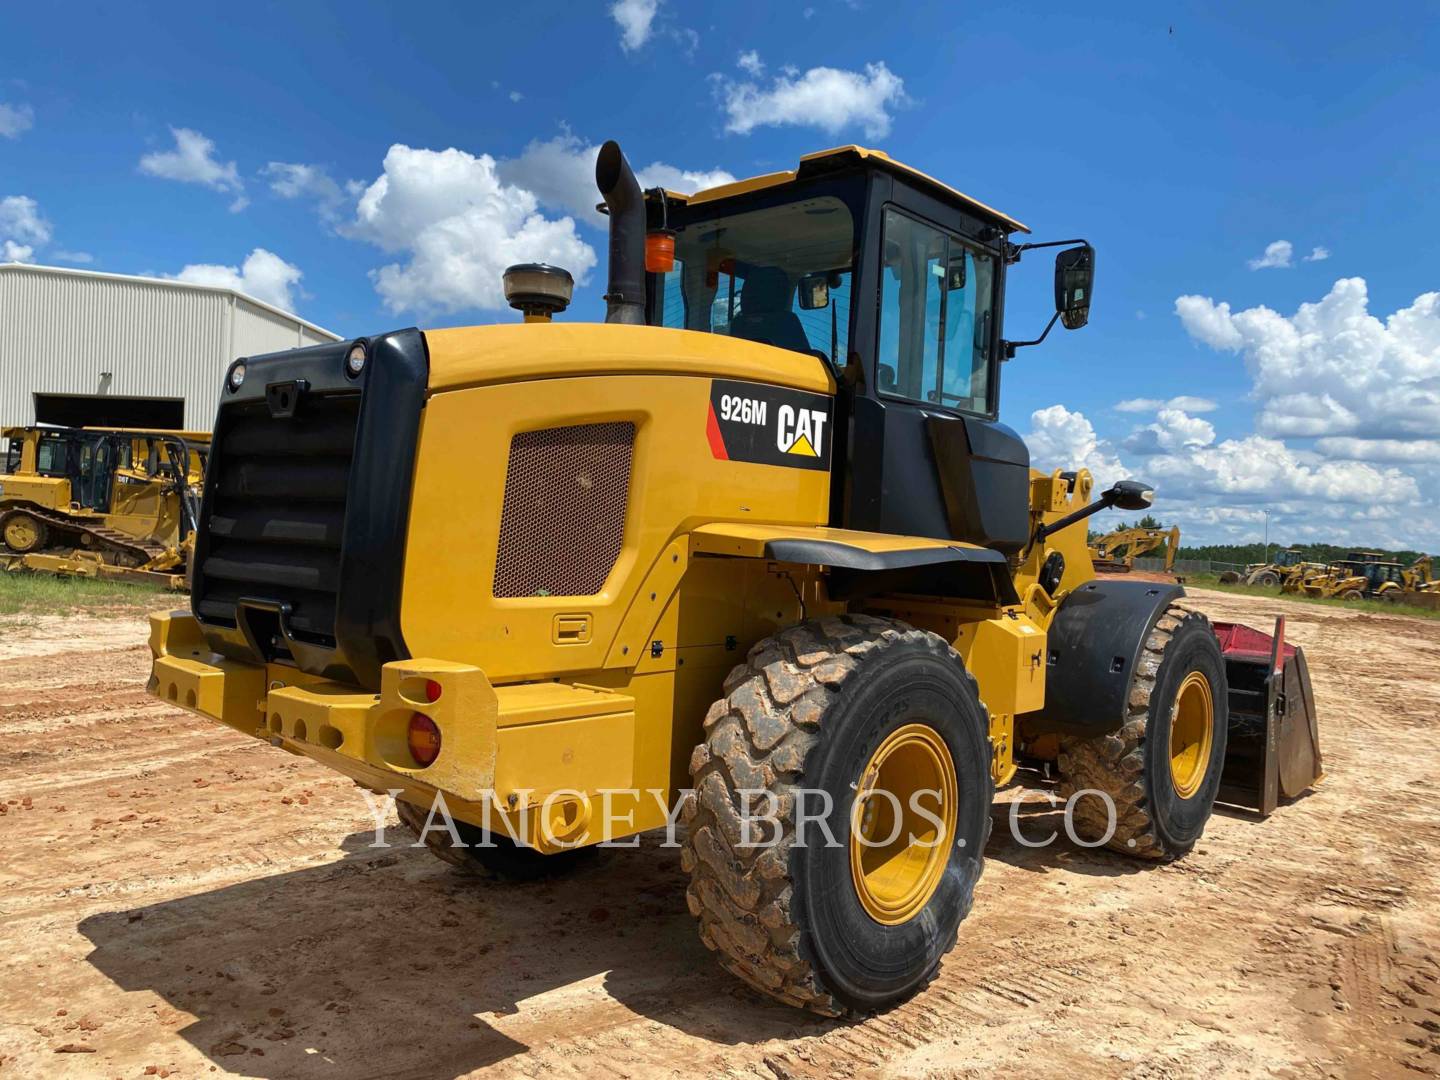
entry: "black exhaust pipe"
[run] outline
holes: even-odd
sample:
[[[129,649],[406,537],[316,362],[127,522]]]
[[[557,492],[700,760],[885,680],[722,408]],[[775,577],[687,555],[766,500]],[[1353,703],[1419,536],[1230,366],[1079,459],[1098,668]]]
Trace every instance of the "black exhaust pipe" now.
[[[641,189],[618,143],[609,139],[600,149],[596,164],[596,184],[608,210],[610,248],[607,292],[604,298],[607,305],[606,322],[636,325],[645,324],[645,209]]]

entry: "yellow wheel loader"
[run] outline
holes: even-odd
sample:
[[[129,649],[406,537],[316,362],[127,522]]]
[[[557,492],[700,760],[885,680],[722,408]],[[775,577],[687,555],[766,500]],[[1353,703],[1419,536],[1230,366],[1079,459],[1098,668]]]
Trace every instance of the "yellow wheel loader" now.
[[[955,941],[981,875],[994,790],[1045,758],[1058,769],[1080,836],[1145,860],[1181,858],[1200,838],[1218,795],[1268,811],[1320,775],[1312,702],[1302,653],[1267,634],[1230,627],[1231,648],[1177,586],[1094,578],[1085,522],[1102,509],[1144,510],[1152,491],[1130,480],[1096,494],[1089,474],[1033,471],[1024,441],[998,420],[1002,363],[1033,342],[1007,339],[1002,322],[1005,277],[1028,250],[1055,246],[1055,321],[1077,329],[1088,320],[1095,254],[1087,242],[1015,243],[1021,223],[878,152],[848,146],[803,157],[797,168],[689,195],[642,190],[613,141],[599,151],[596,181],[611,223],[605,324],[554,321],[570,300],[570,274],[533,263],[507,271],[504,289],[525,323],[427,331],[407,329],[233,362],[225,378],[197,538],[190,610],[152,617],[149,693],[399,796],[401,817],[447,862],[519,878],[566,867],[584,848],[682,822],[688,905],[721,965],[775,999],[828,1014],[883,1010],[924,988]]]
[[[208,433],[129,429],[73,428],[37,426],[8,428],[2,432],[8,441],[4,475],[0,479],[0,560],[6,569],[39,571],[182,586],[200,503],[209,441]]]
[[[1103,573],[1123,573],[1132,571],[1136,559],[1163,547],[1165,551],[1164,572],[1169,573],[1173,571],[1181,535],[1178,525],[1170,529],[1138,527],[1121,528],[1103,536],[1090,547],[1090,557],[1096,571]]]

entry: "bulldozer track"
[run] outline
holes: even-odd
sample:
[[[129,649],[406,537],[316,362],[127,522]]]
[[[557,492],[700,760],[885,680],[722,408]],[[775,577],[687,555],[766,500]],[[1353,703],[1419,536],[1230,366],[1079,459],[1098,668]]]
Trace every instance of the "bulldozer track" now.
[[[13,509],[30,515],[53,531],[74,534],[77,538],[89,536],[93,543],[87,546],[82,539],[76,546],[86,546],[103,553],[120,554],[135,562],[122,562],[106,559],[128,567],[140,567],[164,555],[166,550],[165,546],[153,541],[135,538],[103,525],[85,523],[72,517],[44,510],[32,505],[21,505]]]

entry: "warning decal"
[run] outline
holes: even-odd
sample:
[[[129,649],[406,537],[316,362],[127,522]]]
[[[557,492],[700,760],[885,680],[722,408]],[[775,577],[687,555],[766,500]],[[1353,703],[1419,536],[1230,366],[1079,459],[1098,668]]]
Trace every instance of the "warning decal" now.
[[[829,469],[833,399],[829,396],[759,384],[713,379],[706,425],[707,438],[714,458],[818,470]]]

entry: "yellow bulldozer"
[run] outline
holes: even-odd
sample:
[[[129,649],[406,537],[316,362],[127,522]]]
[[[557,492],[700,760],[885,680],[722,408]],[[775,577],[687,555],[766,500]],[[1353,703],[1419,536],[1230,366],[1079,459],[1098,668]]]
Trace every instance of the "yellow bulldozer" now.
[[[0,565],[9,570],[31,570],[183,587],[188,555],[192,547],[209,448],[208,433],[158,430],[29,426],[3,429],[7,444],[4,475],[0,479]]]
[[[1096,493],[1090,474],[1034,471],[1024,441],[998,420],[1001,362],[1040,342],[1003,336],[1005,277],[1033,249],[1054,248],[1055,321],[1076,330],[1089,319],[1095,252],[1084,240],[1020,244],[1020,222],[878,152],[851,146],[804,156],[795,168],[689,195],[642,189],[613,141],[600,149],[595,175],[611,229],[604,324],[557,320],[572,299],[569,273],[537,263],[510,268],[503,286],[524,323],[371,334],[331,345],[236,359],[226,372],[196,544],[190,609],[152,616],[150,694],[398,796],[399,817],[445,862],[503,877],[563,872],[589,847],[675,826],[701,939],[736,976],[781,1001],[829,1015],[884,1010],[927,986],[969,912],[985,854],[994,788],[1057,769],[1077,835],[1131,857],[1164,862],[1192,851],[1219,798],[1268,812],[1321,774],[1314,706],[1303,653],[1276,634],[1209,622],[1175,585],[1094,577],[1085,522],[1101,509],[1145,510],[1153,492],[1135,480]]]
[[[1102,573],[1123,573],[1132,571],[1136,559],[1159,549],[1164,548],[1164,573],[1173,572],[1181,534],[1178,526],[1170,528],[1130,527],[1123,526],[1119,529],[1100,537],[1090,548],[1091,561],[1096,571]]]

